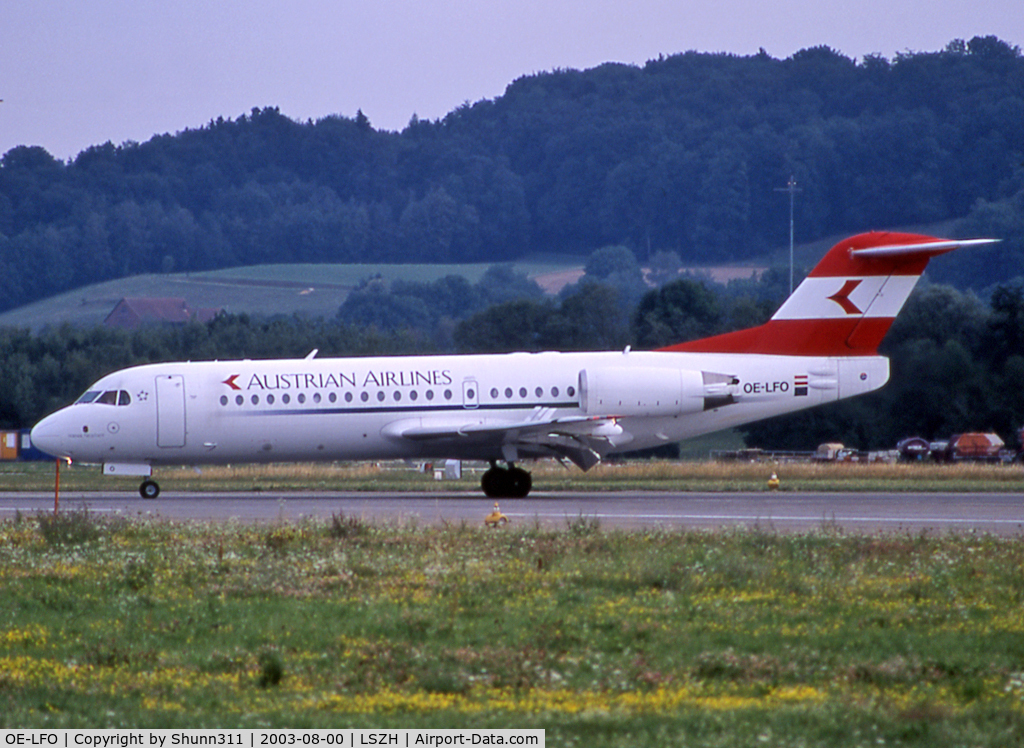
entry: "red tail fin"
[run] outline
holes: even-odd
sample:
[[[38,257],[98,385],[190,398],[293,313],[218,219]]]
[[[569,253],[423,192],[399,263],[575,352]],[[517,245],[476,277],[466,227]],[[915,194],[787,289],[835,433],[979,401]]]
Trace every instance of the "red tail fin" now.
[[[833,247],[767,323],[757,327],[667,347],[661,350],[669,351],[832,356],[873,355],[931,258],[960,247],[997,241],[992,239],[948,240],[923,235],[886,232],[871,232],[848,238]]]

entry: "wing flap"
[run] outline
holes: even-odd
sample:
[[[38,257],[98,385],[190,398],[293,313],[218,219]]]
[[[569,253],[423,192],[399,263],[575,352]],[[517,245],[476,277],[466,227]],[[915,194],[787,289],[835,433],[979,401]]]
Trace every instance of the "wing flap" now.
[[[569,436],[587,436],[597,438],[610,438],[624,433],[615,417],[597,416],[574,416],[570,417],[535,419],[515,421],[487,420],[483,421],[437,422],[426,419],[410,419],[393,422],[381,430],[386,437],[419,440],[465,438],[501,433],[523,435],[549,432]]]
[[[512,448],[511,453],[522,453],[532,457],[549,456],[568,459],[585,471],[600,462],[603,453],[612,447],[632,441],[632,436],[624,431],[615,417],[601,416],[580,416],[554,417],[555,410],[537,408],[528,419],[516,421],[492,419],[406,419],[390,423],[382,429],[382,434],[392,439],[406,439],[423,443],[436,442],[486,443]]]

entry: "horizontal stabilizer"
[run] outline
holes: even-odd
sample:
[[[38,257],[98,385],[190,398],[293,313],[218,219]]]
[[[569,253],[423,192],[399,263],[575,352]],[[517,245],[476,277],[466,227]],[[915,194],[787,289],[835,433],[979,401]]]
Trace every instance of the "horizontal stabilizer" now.
[[[999,239],[981,238],[980,239],[952,240],[907,244],[899,244],[850,250],[852,255],[859,258],[897,257],[906,256],[918,256],[922,254],[933,256],[957,249],[999,242]]]

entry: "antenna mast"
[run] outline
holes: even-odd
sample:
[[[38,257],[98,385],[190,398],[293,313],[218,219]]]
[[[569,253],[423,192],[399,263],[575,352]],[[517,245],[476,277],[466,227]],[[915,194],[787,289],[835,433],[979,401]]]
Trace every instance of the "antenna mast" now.
[[[803,190],[796,185],[795,177],[791,175],[785,188],[773,188],[777,192],[788,192],[789,196],[789,263],[790,267],[789,278],[789,293],[792,294],[794,281],[794,194]]]

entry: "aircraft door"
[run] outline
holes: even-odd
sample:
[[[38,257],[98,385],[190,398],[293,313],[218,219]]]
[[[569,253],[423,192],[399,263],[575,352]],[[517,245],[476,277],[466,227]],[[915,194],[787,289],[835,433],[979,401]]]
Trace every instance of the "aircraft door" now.
[[[157,446],[165,448],[179,448],[185,446],[185,395],[184,378],[180,375],[163,375],[156,378],[157,412]]]
[[[473,379],[467,379],[463,381],[463,407],[467,409],[475,409],[479,407],[479,386],[477,381]]]

